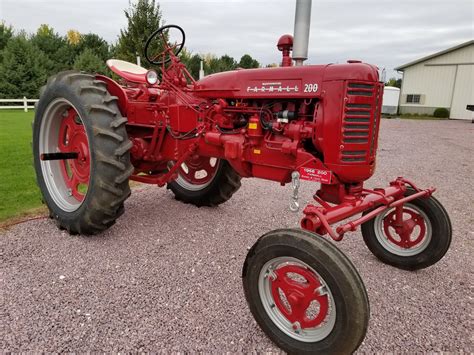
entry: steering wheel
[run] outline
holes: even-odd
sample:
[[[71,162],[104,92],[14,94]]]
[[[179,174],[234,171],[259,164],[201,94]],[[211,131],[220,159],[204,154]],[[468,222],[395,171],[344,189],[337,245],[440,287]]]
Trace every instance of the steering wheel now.
[[[160,65],[168,63],[171,59],[172,56],[176,56],[180,53],[184,46],[185,40],[185,35],[184,30],[180,27],[176,25],[165,25],[160,28],[153,33],[148,39],[145,46],[145,57],[150,64]],[[173,44],[168,43],[169,30],[172,29],[178,30],[182,38],[181,42],[176,42]],[[157,45],[153,40],[158,39],[160,45],[157,47],[162,50],[157,54],[150,53]]]

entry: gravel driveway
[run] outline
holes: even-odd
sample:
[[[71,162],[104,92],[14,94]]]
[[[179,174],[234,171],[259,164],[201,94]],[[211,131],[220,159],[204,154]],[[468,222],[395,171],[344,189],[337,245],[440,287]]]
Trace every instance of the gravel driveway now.
[[[0,351],[82,352],[86,351],[223,352],[279,351],[266,337],[253,320],[244,299],[240,274],[247,250],[259,236],[272,229],[297,226],[302,213],[294,214],[289,211],[290,187],[249,178],[230,201],[215,209],[198,208],[175,201],[169,191],[154,187],[138,187],[126,204],[126,213],[114,227],[97,237],[70,236],[56,228],[50,219],[27,222],[0,234]],[[411,178],[421,186],[435,185],[439,191],[434,195],[442,201],[451,217],[454,231],[452,246],[446,257],[433,267],[416,272],[401,271],[378,262],[365,246],[359,232],[350,233],[338,245],[355,264],[367,287],[371,305],[370,327],[359,352],[385,352],[474,351],[472,322],[473,298],[473,187],[474,123],[455,121],[383,120],[376,175],[369,181],[368,186],[384,185],[399,175]],[[309,201],[318,184],[303,182],[301,202]]]

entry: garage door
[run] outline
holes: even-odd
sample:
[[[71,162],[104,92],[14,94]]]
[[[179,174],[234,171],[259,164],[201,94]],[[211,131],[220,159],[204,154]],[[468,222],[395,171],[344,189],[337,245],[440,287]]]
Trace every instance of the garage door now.
[[[474,76],[474,65],[459,65],[457,71],[455,88],[454,89],[454,93],[450,115],[450,118],[461,119],[466,119],[470,120],[474,119],[474,112],[466,110],[466,105],[474,105],[474,92],[473,88]]]

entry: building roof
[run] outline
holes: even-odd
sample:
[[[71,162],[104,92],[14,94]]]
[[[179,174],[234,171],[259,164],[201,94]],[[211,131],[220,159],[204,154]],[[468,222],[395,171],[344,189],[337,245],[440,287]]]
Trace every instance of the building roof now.
[[[474,40],[470,40],[461,44],[441,51],[421,58],[395,68],[393,70],[402,71],[406,68],[433,58],[446,54],[451,52],[468,46],[474,44]]]

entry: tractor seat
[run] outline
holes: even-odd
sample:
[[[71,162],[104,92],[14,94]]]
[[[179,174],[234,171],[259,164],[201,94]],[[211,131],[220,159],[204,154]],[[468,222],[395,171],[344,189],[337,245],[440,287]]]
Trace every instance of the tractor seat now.
[[[124,79],[129,82],[138,83],[146,83],[146,74],[148,70],[142,67],[132,63],[121,60],[113,59],[109,59],[106,63],[109,68],[115,73]]]

